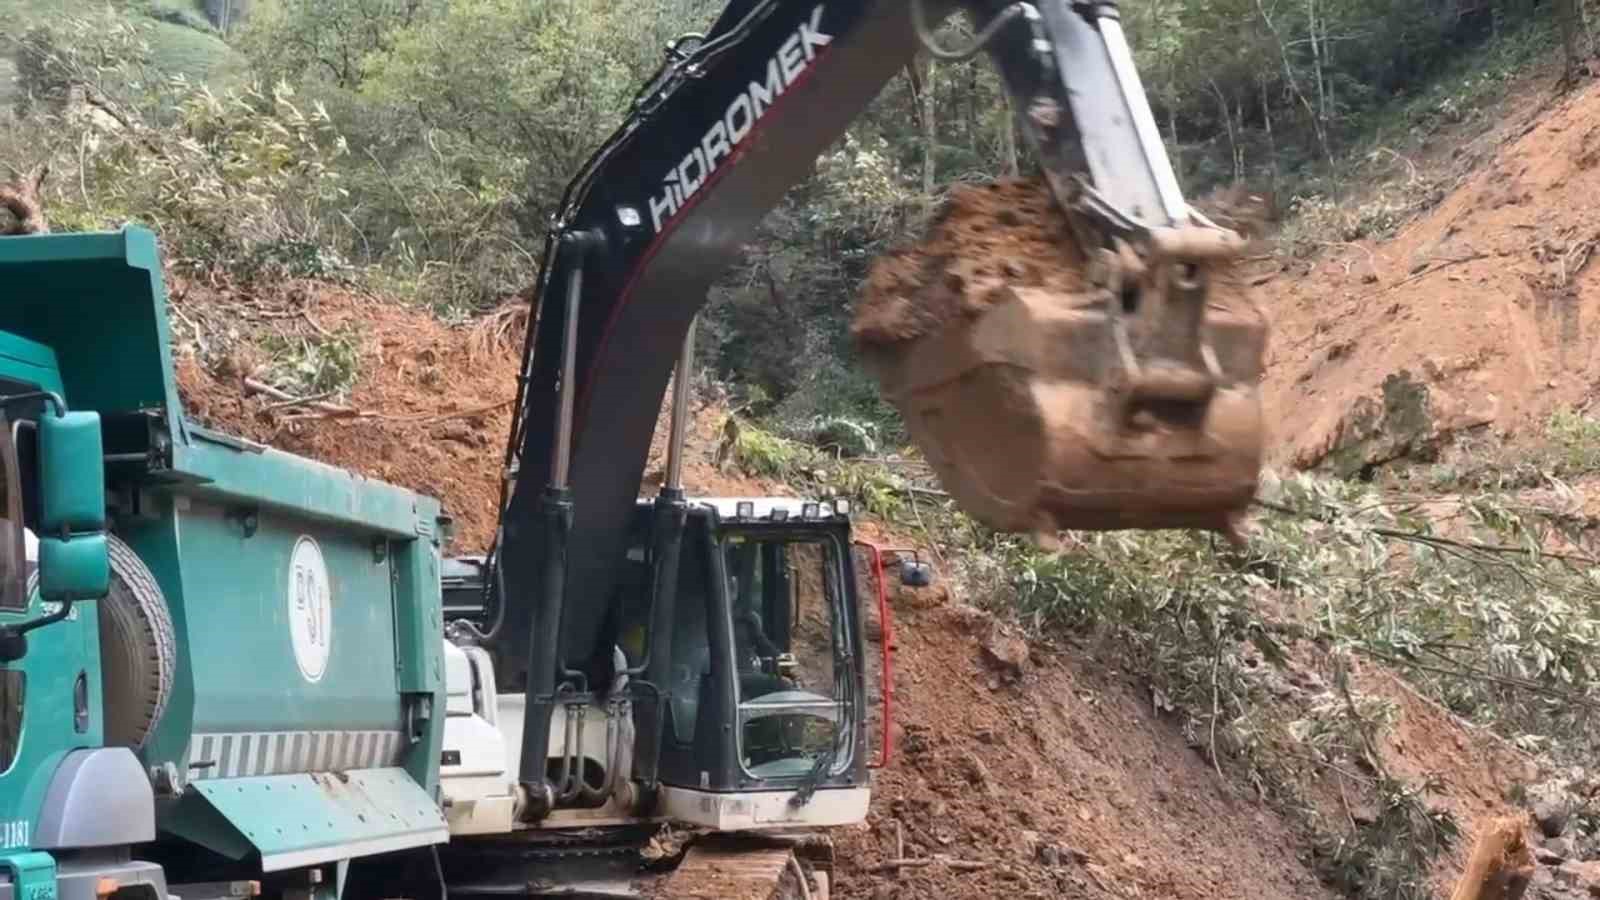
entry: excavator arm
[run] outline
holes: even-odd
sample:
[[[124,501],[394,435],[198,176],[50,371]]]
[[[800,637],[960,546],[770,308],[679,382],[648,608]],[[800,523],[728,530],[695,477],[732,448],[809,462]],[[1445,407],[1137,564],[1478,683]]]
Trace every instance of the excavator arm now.
[[[996,64],[1055,201],[1069,216],[1077,242],[1111,267],[1130,253],[1147,263],[1163,254],[1197,259],[1235,246],[1235,237],[1196,218],[1178,188],[1122,32],[1115,0],[951,3],[940,0],[732,0],[708,33],[675,41],[662,68],[637,95],[627,119],[591,157],[566,191],[550,228],[534,300],[536,319],[525,348],[490,585],[502,618],[495,630],[501,684],[529,691],[530,715],[524,762],[543,748],[533,708],[552,693],[556,680],[577,674],[568,662],[595,657],[662,399],[685,338],[713,283],[737,259],[757,224],[920,49],[950,58],[986,51]],[[1150,382],[1154,368],[1137,366],[1138,345],[1166,346],[1197,371],[1199,310],[1192,303],[1190,316],[1169,316],[1142,332],[1136,327],[1127,368]],[[954,50],[930,45],[932,28],[960,7],[979,25],[975,45]]]

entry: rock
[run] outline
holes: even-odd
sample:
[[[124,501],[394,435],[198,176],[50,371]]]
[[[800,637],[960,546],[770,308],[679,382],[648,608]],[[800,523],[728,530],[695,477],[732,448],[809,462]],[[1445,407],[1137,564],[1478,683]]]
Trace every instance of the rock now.
[[[1009,682],[1019,680],[1031,665],[1029,647],[1026,639],[996,624],[983,642],[981,648],[984,661],[999,674],[1004,681]]]
[[[1572,854],[1559,844],[1563,839],[1552,839],[1534,850],[1535,859],[1542,865],[1551,866],[1558,866],[1570,858]]]
[[[1600,862],[1584,862],[1568,860],[1555,869],[1554,873],[1556,882],[1587,891],[1593,896],[1600,896]]]
[[[1362,396],[1334,422],[1313,429],[1306,439],[1295,449],[1294,462],[1297,468],[1310,469],[1325,463],[1339,477],[1351,477],[1365,469],[1402,459],[1430,461],[1437,455],[1440,437],[1429,386],[1405,369],[1388,376],[1382,384],[1378,396]]]
[[[969,752],[960,756],[960,766],[967,781],[987,794],[993,793],[993,786],[990,774],[985,764],[976,754]]]
[[[1528,792],[1528,805],[1543,835],[1550,838],[1560,837],[1566,830],[1571,817],[1578,804],[1578,800],[1570,791],[1568,782],[1564,780],[1551,780],[1533,786]]]
[[[927,752],[931,745],[931,740],[926,726],[913,723],[907,723],[904,728],[903,735],[900,745],[901,750],[909,755],[915,755]]]

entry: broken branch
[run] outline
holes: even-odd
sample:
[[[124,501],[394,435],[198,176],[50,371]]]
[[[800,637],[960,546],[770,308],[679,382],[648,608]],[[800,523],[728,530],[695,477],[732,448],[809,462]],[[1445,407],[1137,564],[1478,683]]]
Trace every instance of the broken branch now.
[[[1524,821],[1517,816],[1489,820],[1484,823],[1466,867],[1450,896],[1452,900],[1518,900],[1523,897],[1535,871],[1534,861],[1524,835]]]
[[[939,856],[923,858],[891,860],[871,867],[868,871],[875,874],[893,872],[908,868],[921,868],[938,865],[957,871],[979,871],[987,868],[992,864],[986,861],[976,861],[962,860]]]
[[[297,397],[254,378],[246,377],[243,382],[247,396],[251,394],[260,393],[284,402],[268,406],[267,409],[280,408],[287,406],[308,406],[330,416],[356,417],[368,415],[350,407],[332,403],[313,397]]]
[[[1490,254],[1484,253],[1476,253],[1464,257],[1448,260],[1381,289],[1363,299],[1369,299],[1390,292],[1410,283],[1420,280],[1450,267],[1488,258]]]

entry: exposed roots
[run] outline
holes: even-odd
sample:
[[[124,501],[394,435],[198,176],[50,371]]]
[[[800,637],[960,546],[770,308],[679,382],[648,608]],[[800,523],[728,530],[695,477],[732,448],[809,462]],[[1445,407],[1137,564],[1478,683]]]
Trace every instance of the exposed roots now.
[[[508,345],[521,341],[531,325],[530,315],[531,307],[527,297],[520,294],[471,324],[468,346],[472,358],[493,357],[504,351]]]

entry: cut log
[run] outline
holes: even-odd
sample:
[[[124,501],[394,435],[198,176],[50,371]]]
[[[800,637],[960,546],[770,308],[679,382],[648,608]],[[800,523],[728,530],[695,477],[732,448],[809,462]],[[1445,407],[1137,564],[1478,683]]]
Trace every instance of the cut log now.
[[[1477,840],[1464,872],[1450,896],[1450,900],[1522,900],[1535,870],[1535,863],[1525,835],[1526,820],[1521,817],[1504,817],[1485,821],[1480,828]]]

